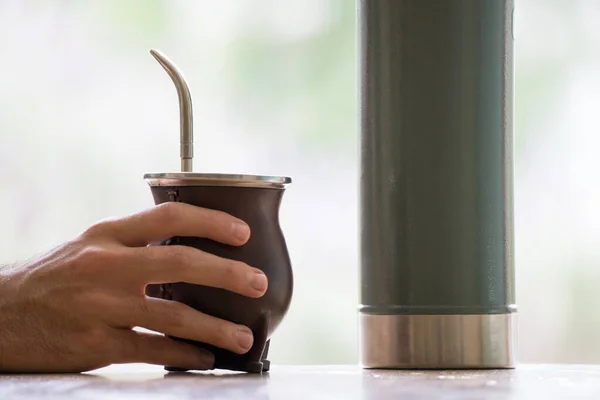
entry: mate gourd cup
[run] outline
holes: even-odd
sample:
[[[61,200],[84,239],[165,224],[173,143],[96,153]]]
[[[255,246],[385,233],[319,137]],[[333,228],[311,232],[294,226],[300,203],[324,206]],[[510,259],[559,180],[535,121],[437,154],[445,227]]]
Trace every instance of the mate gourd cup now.
[[[193,153],[191,100],[187,86],[180,71],[160,52],[152,50],[152,54],[169,74],[176,86],[179,97],[181,124],[181,172],[147,174],[143,177],[149,185],[156,205],[167,202],[181,202],[201,207],[225,212],[244,221],[249,225],[251,232],[249,240],[243,246],[231,246],[204,238],[188,237],[173,237],[159,245],[186,245],[222,257],[244,262],[263,271],[269,282],[267,292],[261,298],[249,298],[223,289],[185,283],[171,283],[148,285],[146,295],[183,303],[203,313],[249,327],[254,335],[253,347],[246,353],[241,355],[204,343],[175,338],[209,350],[215,355],[214,368],[259,373],[269,370],[268,352],[271,336],[284,318],[291,303],[293,288],[293,273],[285,239],[279,223],[279,209],[285,189],[291,182],[290,177],[196,173],[191,172]],[[180,370],[167,366],[167,370]]]

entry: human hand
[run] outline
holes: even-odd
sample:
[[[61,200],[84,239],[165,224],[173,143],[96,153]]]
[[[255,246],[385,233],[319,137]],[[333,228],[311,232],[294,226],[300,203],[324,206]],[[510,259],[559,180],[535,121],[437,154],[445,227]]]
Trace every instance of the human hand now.
[[[243,222],[225,213],[173,202],[159,205],[124,218],[107,219],[96,223],[79,236],[42,256],[13,269],[0,271],[0,372],[81,372],[117,363],[139,362],[190,369],[210,369],[215,361],[213,355],[192,345],[170,339],[162,335],[139,332],[131,328],[138,327],[182,338],[203,342],[241,354],[246,353],[254,343],[250,328],[201,313],[181,303],[145,296],[145,288],[147,284],[184,282],[222,288],[253,298],[261,297],[267,290],[267,278],[262,272],[241,262],[226,259],[186,246],[146,246],[176,236],[203,237],[234,246],[244,245],[250,235],[249,227]]]

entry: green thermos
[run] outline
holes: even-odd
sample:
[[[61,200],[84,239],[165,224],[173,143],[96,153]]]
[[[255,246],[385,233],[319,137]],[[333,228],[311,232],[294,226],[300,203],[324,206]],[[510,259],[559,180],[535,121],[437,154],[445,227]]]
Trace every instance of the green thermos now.
[[[359,0],[359,28],[361,96],[360,175],[360,264],[359,351],[361,365],[366,368],[511,368],[515,366],[517,341],[513,246],[513,0]]]

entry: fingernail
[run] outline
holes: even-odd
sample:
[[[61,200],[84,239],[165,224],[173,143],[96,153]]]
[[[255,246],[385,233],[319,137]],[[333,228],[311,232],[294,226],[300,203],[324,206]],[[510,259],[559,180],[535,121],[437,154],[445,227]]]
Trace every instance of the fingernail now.
[[[248,225],[242,222],[237,222],[237,221],[233,223],[233,236],[237,239],[241,241],[245,241],[248,237],[250,232]]]
[[[238,329],[236,332],[236,339],[240,347],[245,350],[249,350],[252,346],[253,342],[253,337],[252,332],[248,329]]]
[[[263,291],[267,288],[268,282],[267,277],[261,272],[251,272],[247,275],[249,275],[249,283],[252,288],[258,291]]]

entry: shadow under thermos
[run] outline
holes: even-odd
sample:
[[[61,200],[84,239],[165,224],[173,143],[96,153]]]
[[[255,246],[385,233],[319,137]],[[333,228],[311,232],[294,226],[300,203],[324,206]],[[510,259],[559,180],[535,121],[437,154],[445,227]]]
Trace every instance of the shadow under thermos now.
[[[516,366],[517,340],[513,248],[513,0],[359,0],[359,25],[361,97],[360,176],[360,276],[359,343],[360,364],[365,368],[413,369],[512,368]]]

